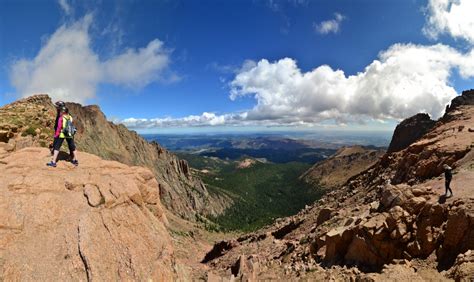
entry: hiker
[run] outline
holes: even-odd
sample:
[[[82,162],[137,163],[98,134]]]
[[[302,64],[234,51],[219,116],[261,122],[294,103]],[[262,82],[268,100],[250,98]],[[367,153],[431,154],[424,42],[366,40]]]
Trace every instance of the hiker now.
[[[47,163],[47,166],[56,167],[58,155],[64,139],[66,139],[70,153],[71,159],[71,163],[77,166],[78,165],[78,161],[76,157],[76,149],[74,141],[75,128],[72,124],[73,118],[69,115],[69,111],[67,107],[63,104],[63,105],[59,107],[55,127],[55,132],[53,144],[53,153],[51,162]],[[61,101],[56,103],[61,105]]]
[[[445,195],[443,196],[447,197],[448,190],[450,192],[450,196],[449,197],[451,197],[453,196],[452,189],[451,191],[450,185],[452,178],[452,169],[449,165],[445,164],[443,165],[445,177],[445,190],[446,188]]]
[[[60,114],[60,110],[62,107],[66,107],[65,103],[62,101],[58,101],[55,103],[56,111],[56,116],[54,126],[54,132],[56,132],[58,124],[58,122],[61,112]],[[53,156],[54,152],[54,147],[53,149],[54,142],[51,142],[49,146],[49,148],[51,151],[51,156]]]

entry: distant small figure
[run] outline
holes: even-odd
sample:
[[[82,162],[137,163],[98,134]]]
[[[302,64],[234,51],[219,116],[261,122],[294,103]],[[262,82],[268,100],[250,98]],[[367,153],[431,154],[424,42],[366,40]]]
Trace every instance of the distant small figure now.
[[[69,148],[71,159],[71,163],[77,166],[78,165],[78,161],[76,157],[76,149],[74,141],[74,135],[76,132],[76,130],[72,123],[73,119],[69,114],[69,110],[61,100],[55,104],[58,109],[58,113],[54,127],[55,131],[54,139],[53,144],[52,158],[51,162],[47,163],[47,166],[56,167],[57,160],[62,143],[66,139]]]
[[[448,197],[448,190],[450,192],[450,196],[449,197],[452,197],[453,195],[452,191],[450,187],[450,185],[452,178],[452,169],[449,165],[445,164],[443,165],[445,177],[445,190],[446,188],[445,195],[443,196]]]

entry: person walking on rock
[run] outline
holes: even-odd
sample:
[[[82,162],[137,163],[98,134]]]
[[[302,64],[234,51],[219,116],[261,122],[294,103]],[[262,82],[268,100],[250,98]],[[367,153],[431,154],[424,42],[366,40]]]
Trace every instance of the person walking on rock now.
[[[63,107],[66,107],[65,103],[62,101],[58,101],[55,103],[56,111],[56,116],[54,124],[54,132],[56,132],[57,131],[58,121],[61,115],[60,109]],[[54,141],[51,143],[50,143],[49,147],[51,151],[51,156],[53,156],[54,152],[54,147],[53,149]],[[55,137],[54,140],[56,139]]]
[[[51,162],[47,163],[47,166],[56,167],[58,155],[64,139],[66,139],[70,153],[71,159],[72,157],[71,163],[77,166],[78,165],[78,161],[76,157],[76,147],[74,141],[74,135],[76,130],[74,126],[72,125],[73,119],[69,112],[68,108],[61,101],[56,103],[56,106],[59,108],[58,115],[56,119],[54,140],[53,143],[53,153]]]
[[[445,194],[444,196],[448,197],[448,190],[450,192],[450,196],[449,197],[452,197],[453,195],[452,191],[450,187],[450,185],[452,178],[452,169],[449,165],[445,164],[443,165],[445,177],[445,190],[446,188]]]

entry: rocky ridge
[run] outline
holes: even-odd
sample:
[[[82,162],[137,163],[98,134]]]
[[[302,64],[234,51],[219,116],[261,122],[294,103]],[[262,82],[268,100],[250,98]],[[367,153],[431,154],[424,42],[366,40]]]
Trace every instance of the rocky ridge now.
[[[210,276],[226,279],[237,278],[245,280],[277,279],[333,280],[368,281],[398,279],[414,281],[469,281],[474,278],[474,176],[474,90],[464,92],[454,100],[444,116],[423,136],[398,152],[386,153],[382,159],[365,171],[349,179],[343,186],[328,193],[319,201],[292,217],[279,219],[272,225],[260,231],[216,244],[203,260],[214,271]],[[444,198],[444,181],[441,167],[445,162],[454,168],[455,175],[452,183],[454,197]]]
[[[44,166],[50,157],[49,150],[44,148],[26,148],[13,152],[6,152],[7,145],[3,142],[0,146],[0,168],[2,172],[0,184],[0,281],[61,280],[87,281],[96,280],[171,280],[183,274],[178,273],[171,238],[166,227],[168,222],[160,203],[158,184],[151,171],[141,167],[132,167],[113,161],[105,161],[96,156],[80,152],[81,166],[76,167],[66,162],[59,162],[57,169]]]
[[[428,114],[424,113],[420,113],[404,120],[396,126],[392,139],[389,146],[387,150],[390,153],[399,151],[404,149],[416,141],[424,135],[434,127],[437,121],[431,120]]]
[[[358,146],[340,148],[336,153],[327,159],[317,163],[305,172],[300,178],[307,183],[314,185],[316,187],[322,187],[326,189],[333,189],[345,183],[350,178],[364,171],[377,162],[383,155],[385,151],[381,149],[372,149]]]
[[[201,180],[193,175],[187,162],[178,158],[155,142],[149,143],[133,131],[128,130],[125,126],[109,122],[98,106],[84,106],[74,103],[66,103],[75,120],[75,124],[78,129],[76,136],[76,143],[78,150],[94,154],[108,160],[113,160],[129,165],[145,166],[152,171],[160,184],[161,197],[164,205],[174,213],[184,218],[194,220],[196,214],[207,215],[217,215],[223,212],[232,202],[229,197],[209,194],[205,186]],[[18,101],[0,108],[0,142],[9,143],[5,150],[12,151],[32,146],[47,147],[52,140],[55,109],[50,98],[46,95],[36,95]]]

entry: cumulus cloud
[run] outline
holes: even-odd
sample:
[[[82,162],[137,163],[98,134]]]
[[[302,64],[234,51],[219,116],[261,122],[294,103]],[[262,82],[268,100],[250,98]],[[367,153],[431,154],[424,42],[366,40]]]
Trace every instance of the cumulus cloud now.
[[[331,119],[342,122],[360,119],[402,119],[419,112],[425,112],[436,118],[442,114],[445,107],[457,93],[449,84],[449,75],[456,68],[464,78],[473,77],[474,52],[463,54],[448,46],[443,45],[425,46],[409,44],[395,44],[387,50],[380,53],[379,58],[366,67],[364,71],[354,75],[346,76],[342,70],[334,70],[326,65],[320,66],[308,72],[303,72],[298,68],[295,60],[287,58],[274,62],[260,60],[255,67],[239,73],[231,83],[231,99],[249,95],[255,97],[257,105],[247,112],[247,120],[277,120],[284,124],[297,120],[308,123],[313,123]]]
[[[458,94],[449,81],[454,71],[464,79],[474,79],[474,49],[464,52],[443,44],[428,46],[412,44],[394,44],[386,50],[380,52],[377,58],[358,73],[351,75],[345,74],[343,70],[334,69],[327,65],[322,65],[305,72],[298,68],[297,62],[289,57],[272,62],[265,59],[258,61],[245,61],[241,68],[236,70],[233,79],[229,84],[231,101],[243,97],[253,97],[256,102],[254,107],[239,113],[231,113],[220,115],[212,114],[210,118],[204,118],[210,113],[176,119],[128,120],[127,124],[136,128],[202,126],[219,125],[309,126],[323,124],[327,121],[335,121],[339,124],[350,124],[354,122],[400,120],[420,112],[426,112],[436,119],[442,115],[446,106]],[[474,44],[474,18],[468,13],[474,10],[474,0],[429,0],[427,8],[427,22],[423,30],[426,35],[434,39],[444,33]],[[345,16],[336,13],[334,18],[314,25],[315,30],[322,34],[337,33]]]
[[[339,13],[335,13],[334,15],[334,19],[329,20],[320,22],[321,23],[315,23],[313,24],[316,31],[321,34],[338,33],[340,29],[340,26],[342,22],[345,18],[346,17]]]
[[[231,113],[220,115],[205,113],[200,116],[191,116],[182,118],[146,119],[127,119],[121,122],[132,128],[183,127],[224,125],[303,126],[314,126],[326,121],[335,121],[340,124],[355,122],[363,122],[368,120],[381,121],[392,119],[400,120],[420,112],[425,112],[436,118],[442,115],[446,105],[457,95],[448,80],[453,71],[458,71],[463,78],[474,78],[474,51],[462,53],[448,46],[440,44],[432,46],[426,46],[410,44],[396,44],[379,54],[379,58],[367,66],[362,72],[348,76],[341,70],[335,70],[325,64],[307,72],[302,72],[294,59],[286,58],[273,62],[264,59],[257,62],[247,61],[229,84],[230,88],[230,99],[234,100],[244,96],[253,96],[257,102],[253,108],[239,113]]]
[[[88,32],[94,18],[89,14],[80,20],[71,24],[61,26],[49,38],[34,58],[30,59],[19,59],[13,62],[10,68],[10,80],[20,95],[27,96],[37,93],[48,93],[55,99],[60,99],[69,101],[84,102],[89,99],[95,97],[97,85],[103,83],[139,88],[143,87],[152,82],[166,79],[163,75],[169,64],[169,51],[164,48],[162,42],[157,39],[152,40],[146,47],[137,49],[130,48],[121,53],[106,60],[101,60],[91,47],[91,38]]]
[[[455,38],[460,38],[466,40],[472,44],[474,44],[474,17],[471,15],[474,10],[474,1],[470,0],[429,0],[427,7],[427,22],[423,30],[426,35],[431,38],[437,39],[440,34],[448,34]]]

